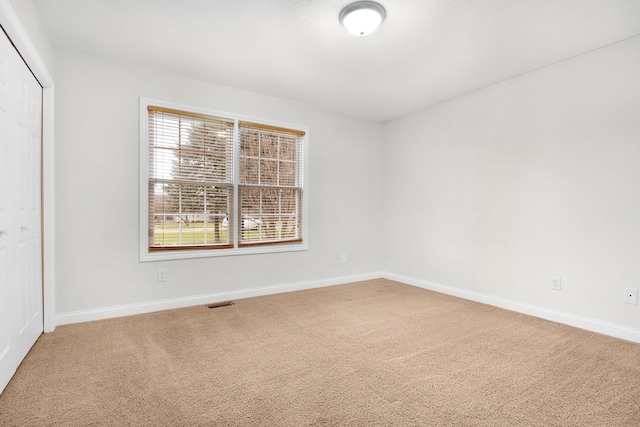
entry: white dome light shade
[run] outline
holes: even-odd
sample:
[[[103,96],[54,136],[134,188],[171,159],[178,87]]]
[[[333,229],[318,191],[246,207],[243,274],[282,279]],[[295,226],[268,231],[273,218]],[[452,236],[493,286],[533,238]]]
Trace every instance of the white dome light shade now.
[[[341,12],[339,17],[342,24],[348,31],[354,35],[359,37],[368,35],[375,31],[385,18],[386,14],[385,9],[378,3],[370,1],[359,1],[346,6]]]

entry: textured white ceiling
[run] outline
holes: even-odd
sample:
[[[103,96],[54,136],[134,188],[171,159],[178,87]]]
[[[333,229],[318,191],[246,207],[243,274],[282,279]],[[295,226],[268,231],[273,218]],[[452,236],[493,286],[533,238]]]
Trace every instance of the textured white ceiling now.
[[[387,17],[379,29],[370,36],[358,38],[351,35],[339,24],[338,14],[350,0],[34,0],[54,45],[59,48],[303,103],[361,117],[382,121],[398,117],[441,101],[581,54],[618,41],[640,34],[640,0],[378,0],[386,9]]]

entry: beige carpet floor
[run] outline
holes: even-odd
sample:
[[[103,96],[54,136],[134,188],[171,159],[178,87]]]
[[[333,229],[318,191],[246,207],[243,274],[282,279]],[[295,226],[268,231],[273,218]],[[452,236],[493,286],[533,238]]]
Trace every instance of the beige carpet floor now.
[[[381,279],[345,285],[235,301],[235,305],[213,309],[202,306],[58,327],[54,333],[41,336],[0,398],[0,426],[482,426],[640,426],[640,345]]]

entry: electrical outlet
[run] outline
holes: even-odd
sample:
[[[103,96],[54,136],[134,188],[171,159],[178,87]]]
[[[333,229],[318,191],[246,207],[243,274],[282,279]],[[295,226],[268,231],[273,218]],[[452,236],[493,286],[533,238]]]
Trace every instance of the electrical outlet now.
[[[347,261],[347,256],[346,254],[342,254],[341,257],[341,261],[342,263],[346,263]]]
[[[552,290],[561,290],[561,278],[556,276],[557,277],[552,277],[550,280],[550,286]]]
[[[160,282],[165,282],[166,280],[166,269],[158,269],[157,272],[157,281]]]
[[[638,304],[638,290],[633,288],[625,288],[624,291],[624,302],[630,304]]]

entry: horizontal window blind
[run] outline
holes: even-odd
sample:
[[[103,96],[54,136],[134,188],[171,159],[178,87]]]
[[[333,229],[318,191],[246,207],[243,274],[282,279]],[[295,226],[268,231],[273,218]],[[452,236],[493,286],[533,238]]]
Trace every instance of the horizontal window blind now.
[[[302,193],[303,189],[302,158],[302,140],[304,132],[246,122],[239,122],[239,186],[238,193],[239,201],[238,224],[239,242],[240,246],[302,241]]]
[[[148,106],[148,125],[149,181],[148,185],[149,207],[149,250],[164,250],[231,247],[233,243],[233,199],[233,145],[234,121],[215,117],[157,107]]]

